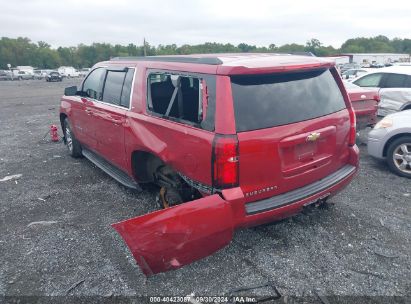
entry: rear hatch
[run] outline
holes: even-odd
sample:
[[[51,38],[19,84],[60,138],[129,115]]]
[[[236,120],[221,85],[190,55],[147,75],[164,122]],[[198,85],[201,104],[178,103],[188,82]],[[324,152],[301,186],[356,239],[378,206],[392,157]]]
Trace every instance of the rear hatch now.
[[[246,202],[254,201],[280,194],[310,184],[331,174],[346,164],[349,157],[350,115],[342,93],[336,81],[336,73],[328,69],[320,69],[308,71],[271,74],[267,75],[245,75],[231,76],[231,81],[237,132],[239,144],[239,170],[240,178],[239,183],[246,196]]]

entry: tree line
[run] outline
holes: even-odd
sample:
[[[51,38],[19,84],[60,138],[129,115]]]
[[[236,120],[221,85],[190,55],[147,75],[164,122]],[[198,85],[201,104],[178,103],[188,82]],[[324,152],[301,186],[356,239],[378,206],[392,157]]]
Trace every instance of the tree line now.
[[[13,38],[2,37],[0,41],[0,69],[7,69],[7,64],[14,66],[28,65],[40,68],[55,68],[63,65],[79,68],[92,66],[97,62],[119,56],[172,55],[203,53],[225,53],[248,52],[281,53],[304,52],[311,52],[317,56],[331,56],[343,53],[404,53],[411,54],[411,39],[390,38],[380,35],[375,37],[365,38],[364,37],[348,39],[337,49],[332,46],[326,46],[317,39],[313,38],[304,45],[295,43],[278,46],[274,43],[263,47],[241,43],[237,45],[211,42],[195,45],[186,44],[179,46],[175,44],[153,46],[146,42],[139,46],[132,43],[125,45],[102,43],[94,43],[90,45],[80,44],[74,47],[64,47],[52,48],[48,43],[41,41],[36,43],[25,37]]]

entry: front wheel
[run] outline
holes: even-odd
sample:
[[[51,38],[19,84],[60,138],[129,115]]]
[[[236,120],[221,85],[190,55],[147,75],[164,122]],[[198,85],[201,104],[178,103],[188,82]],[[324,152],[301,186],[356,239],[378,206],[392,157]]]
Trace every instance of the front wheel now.
[[[80,143],[78,142],[73,133],[69,122],[67,118],[64,121],[64,127],[63,129],[65,138],[65,142],[70,156],[74,157],[75,158],[82,156],[82,151]]]
[[[387,161],[390,168],[393,172],[400,176],[405,177],[411,178],[411,136],[404,136],[395,140],[389,145],[387,153]]]

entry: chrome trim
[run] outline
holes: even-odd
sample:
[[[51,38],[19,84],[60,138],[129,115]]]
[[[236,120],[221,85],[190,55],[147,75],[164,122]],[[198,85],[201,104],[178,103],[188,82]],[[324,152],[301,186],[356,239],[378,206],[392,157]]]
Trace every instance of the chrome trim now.
[[[356,167],[351,165],[346,165],[333,173],[315,182],[294,190],[281,194],[272,197],[264,200],[247,203],[245,205],[247,215],[251,215],[263,212],[272,210],[304,199],[316,194],[329,188],[346,178],[355,172]]]

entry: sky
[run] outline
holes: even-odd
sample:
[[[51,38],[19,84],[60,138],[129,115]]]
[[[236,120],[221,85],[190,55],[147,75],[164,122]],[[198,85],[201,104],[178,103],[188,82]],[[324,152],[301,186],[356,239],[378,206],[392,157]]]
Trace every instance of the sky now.
[[[331,45],[337,48],[347,39],[357,37],[373,37],[381,34],[391,38],[411,38],[411,0],[399,0],[383,1],[371,0],[309,1],[291,0],[287,1],[245,0],[167,0],[109,0],[0,0],[0,37],[29,37],[33,42],[44,41],[55,47],[62,46],[75,46],[81,43],[86,44],[101,42],[126,45],[132,43],[142,46],[144,37],[151,45],[168,44],[197,44],[209,42],[231,43],[235,45],[242,43],[260,46],[268,46],[273,43],[278,46],[288,43],[304,44],[312,38],[318,39],[325,45]]]

